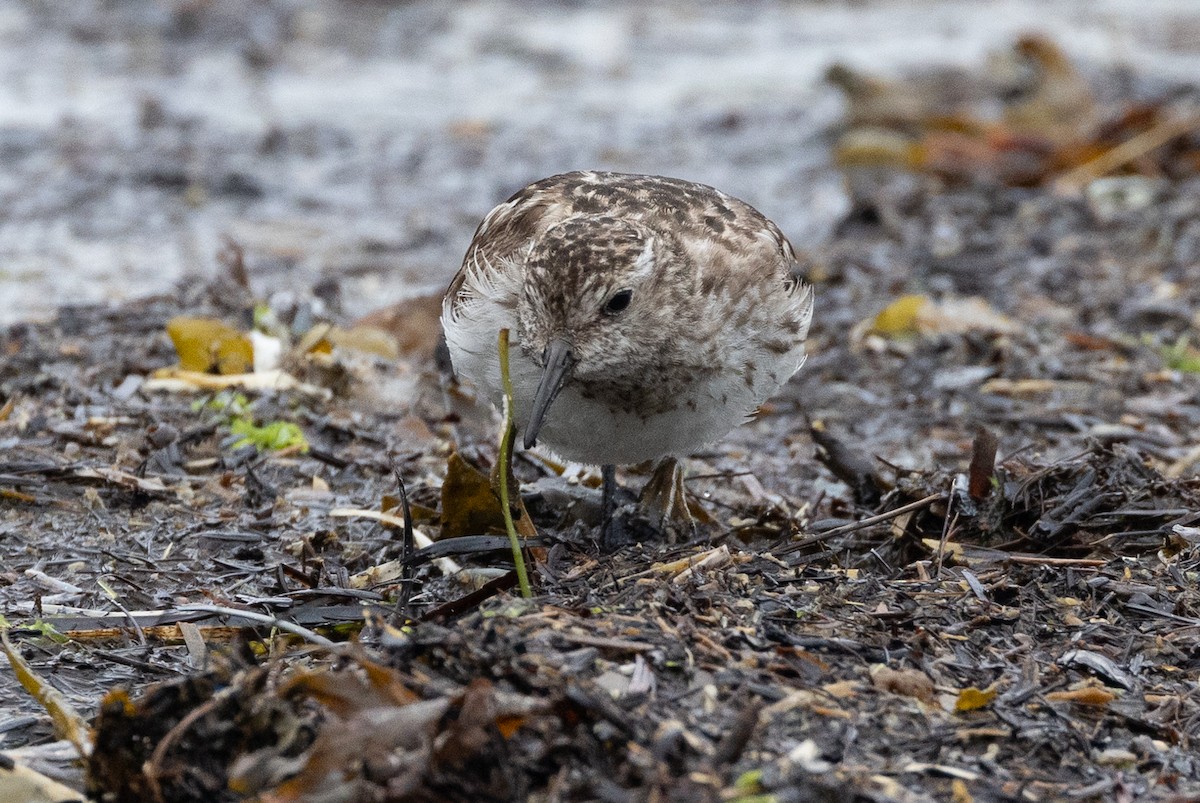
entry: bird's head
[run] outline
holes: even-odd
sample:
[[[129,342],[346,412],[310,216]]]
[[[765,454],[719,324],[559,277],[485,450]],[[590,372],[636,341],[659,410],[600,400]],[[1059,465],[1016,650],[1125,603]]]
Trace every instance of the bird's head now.
[[[518,323],[521,346],[532,360],[542,366],[542,375],[524,429],[525,447],[534,445],[545,416],[562,387],[574,381],[583,382],[643,373],[659,344],[652,342],[661,327],[645,327],[646,320],[660,318],[662,312],[653,308],[656,291],[662,277],[659,267],[667,246],[647,228],[634,221],[605,216],[582,215],[568,219],[550,228],[532,247],[528,258],[523,292],[518,303]]]

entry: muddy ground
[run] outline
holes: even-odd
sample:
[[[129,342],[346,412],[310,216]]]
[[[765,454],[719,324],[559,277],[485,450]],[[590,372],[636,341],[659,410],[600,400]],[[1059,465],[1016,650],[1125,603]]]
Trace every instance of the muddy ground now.
[[[0,606],[24,660],[95,724],[93,755],[83,770],[50,750],[56,727],[8,671],[0,673],[0,745],[7,755],[106,800],[602,800],[1188,800],[1200,795],[1200,594],[1200,353],[1200,182],[1185,175],[1136,175],[1066,193],[1060,185],[1011,187],[993,177],[870,170],[826,238],[801,246],[818,301],[808,364],[753,422],[687,462],[689,491],[713,522],[675,541],[646,529],[614,552],[598,543],[596,475],[523,453],[513,463],[539,539],[527,550],[536,597],[520,600],[484,485],[477,495],[452,453],[487,471],[495,463],[499,423],[448,376],[427,323],[387,358],[352,338],[317,348],[303,338],[322,320],[348,330],[358,311],[340,306],[336,272],[272,298],[273,262],[223,248],[217,278],[184,280],[171,293],[109,306],[60,306],[51,321],[10,325],[0,341]],[[234,396],[160,370],[179,361],[166,327],[175,316],[208,316],[245,329],[257,320],[295,340],[283,366],[300,385]],[[403,480],[416,529],[438,541],[415,559],[411,584],[394,565],[406,552],[402,531],[370,517],[394,506]],[[294,424],[307,444],[240,445],[236,427]],[[410,299],[375,324],[428,320],[430,303]],[[898,324],[878,314],[915,295],[924,312]],[[638,466],[619,475],[631,498],[649,474]]]

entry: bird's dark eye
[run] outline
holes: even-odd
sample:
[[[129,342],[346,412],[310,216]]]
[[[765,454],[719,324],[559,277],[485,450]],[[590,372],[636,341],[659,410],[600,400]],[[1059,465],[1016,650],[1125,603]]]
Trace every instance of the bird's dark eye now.
[[[604,308],[604,312],[610,314],[617,314],[625,310],[631,302],[633,292],[632,289],[624,289],[616,293],[609,299]]]

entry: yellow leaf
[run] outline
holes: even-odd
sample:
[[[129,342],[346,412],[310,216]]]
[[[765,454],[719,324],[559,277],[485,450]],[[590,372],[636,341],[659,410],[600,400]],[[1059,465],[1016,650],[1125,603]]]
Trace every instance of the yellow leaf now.
[[[372,326],[357,326],[347,329],[325,324],[318,324],[308,331],[298,344],[297,349],[302,353],[331,354],[335,347],[367,353],[393,360],[398,359],[399,351],[395,338],[387,332]]]
[[[68,739],[73,745],[81,758],[85,758],[91,754],[91,734],[86,721],[70,702],[65,695],[40,676],[11,643],[8,636],[8,626],[6,621],[0,624],[0,648],[6,656],[14,674],[20,684],[48,713],[59,736]]]
[[[871,330],[876,333],[885,336],[912,335],[917,333],[918,314],[922,307],[931,302],[927,296],[914,294],[902,296],[890,304],[875,317]]]
[[[253,347],[248,337],[238,330],[219,320],[204,318],[190,318],[181,316],[171,319],[166,328],[179,356],[181,367],[186,370],[207,373],[215,372],[224,375],[247,373],[253,368]]]
[[[901,296],[876,315],[869,328],[871,332],[886,337],[909,337],[917,335],[961,334],[978,331],[1000,334],[1019,332],[1021,327],[1017,322],[993,309],[984,299],[976,297],[950,298],[935,302],[925,295],[914,294]]]
[[[335,327],[328,332],[327,338],[332,345],[343,348],[353,349],[393,360],[399,358],[399,351],[395,338],[385,331],[369,326],[356,326],[349,329],[342,329]]]
[[[977,297],[948,298],[936,303],[923,304],[916,308],[914,326],[916,330],[925,335],[948,334],[963,334],[969,332],[985,332],[999,334],[1011,334],[1021,331],[1021,325],[1012,319],[996,311],[985,299]]]
[[[908,136],[904,134],[880,128],[859,128],[850,131],[843,135],[836,144],[834,151],[834,158],[837,165],[843,168],[866,167],[891,167],[908,168],[916,165],[920,157],[920,146]]]
[[[955,706],[956,712],[962,712],[976,710],[987,706],[997,696],[997,690],[994,685],[982,690],[972,686],[960,691]]]

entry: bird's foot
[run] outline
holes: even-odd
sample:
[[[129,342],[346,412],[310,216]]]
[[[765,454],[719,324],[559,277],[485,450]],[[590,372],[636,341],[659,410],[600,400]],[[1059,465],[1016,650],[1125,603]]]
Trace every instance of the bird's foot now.
[[[674,457],[666,457],[657,465],[650,479],[643,489],[640,499],[640,505],[646,516],[660,528],[670,541],[689,540],[696,538],[700,525],[713,524],[714,520],[704,508],[687,495],[682,465]]]
[[[621,504],[613,466],[605,466],[602,470],[602,509],[600,546],[606,552],[612,552],[631,544],[665,539],[671,542],[688,541],[696,538],[702,525],[714,524],[714,520],[698,502],[688,496],[683,479],[683,469],[675,458],[666,458],[657,465],[636,504]]]

